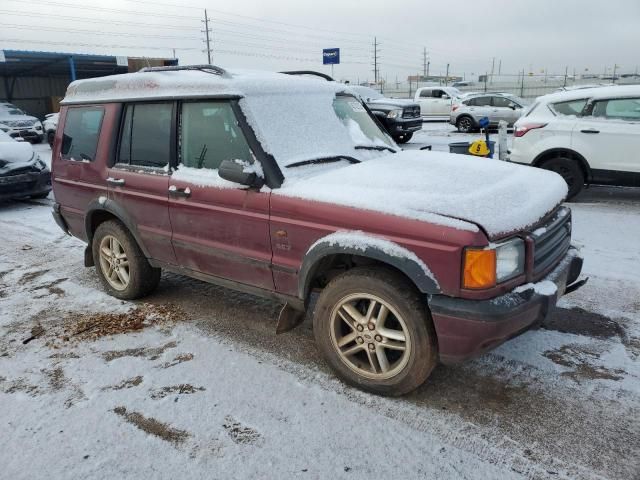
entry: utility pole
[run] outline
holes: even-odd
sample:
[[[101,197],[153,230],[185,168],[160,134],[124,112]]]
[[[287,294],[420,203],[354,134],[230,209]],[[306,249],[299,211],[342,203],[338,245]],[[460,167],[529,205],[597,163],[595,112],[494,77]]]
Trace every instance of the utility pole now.
[[[426,77],[424,78],[426,81],[427,73],[427,51],[425,46],[423,49],[423,77]]]
[[[563,87],[566,87],[567,82],[568,70],[568,66],[566,66],[565,69],[564,82]]]
[[[498,71],[498,75],[500,78],[501,72],[501,58],[499,61]]]
[[[429,76],[430,62],[431,61],[427,61],[426,76],[428,81]]]
[[[202,22],[205,26],[205,30],[201,31],[205,34],[206,40],[205,38],[207,57],[209,66],[212,62],[211,49],[210,37],[211,29],[209,28],[209,24],[210,20],[207,14],[207,10],[205,8],[204,12],[205,18]]]
[[[494,71],[495,65],[495,57],[493,57],[492,60],[491,77],[491,83],[493,84]]]
[[[373,63],[374,69],[374,81],[377,87],[378,83],[378,52],[379,54],[378,48],[379,44],[376,37],[374,37],[374,65]]]
[[[449,63],[447,63],[446,69],[445,82],[445,86],[448,85],[449,68]]]
[[[614,63],[614,65],[612,77],[612,83],[615,83],[616,79],[616,71],[618,67],[618,65]]]

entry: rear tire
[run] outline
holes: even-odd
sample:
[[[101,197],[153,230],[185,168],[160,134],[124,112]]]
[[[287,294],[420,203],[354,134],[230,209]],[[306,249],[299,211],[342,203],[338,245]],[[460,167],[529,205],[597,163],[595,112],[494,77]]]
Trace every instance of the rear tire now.
[[[577,161],[566,157],[556,157],[542,163],[541,168],[553,171],[561,175],[567,184],[569,190],[567,196],[567,200],[574,198],[583,189],[585,180],[583,171]]]
[[[109,295],[125,300],[130,300],[143,297],[154,291],[160,280],[161,270],[151,266],[133,237],[130,233],[119,221],[111,220],[100,224],[95,231],[92,242],[92,253],[97,272],[103,286]]]
[[[47,133],[47,140],[50,147],[53,148],[54,141],[55,137],[55,131],[51,131]]]
[[[456,126],[459,132],[464,133],[468,133],[472,132],[475,128],[475,123],[471,117],[465,115],[458,118],[456,122]]]
[[[408,143],[406,142],[410,141],[413,135],[413,132],[409,132],[404,134],[395,136],[393,137],[396,143],[401,144]]]
[[[397,272],[383,268],[359,267],[350,270],[333,279],[324,289],[320,295],[313,314],[313,327],[317,345],[325,359],[338,376],[351,385],[376,394],[396,396],[408,393],[424,383],[437,363],[437,349],[436,336],[426,303],[409,281]]]

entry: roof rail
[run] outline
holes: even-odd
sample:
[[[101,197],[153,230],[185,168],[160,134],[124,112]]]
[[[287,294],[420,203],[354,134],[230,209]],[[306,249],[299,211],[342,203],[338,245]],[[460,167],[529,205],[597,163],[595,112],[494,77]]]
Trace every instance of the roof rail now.
[[[328,81],[334,81],[334,79],[330,76],[326,74],[319,72],[307,70],[303,70],[299,71],[285,71],[279,72],[283,74],[294,75],[311,75],[320,77]]]
[[[143,68],[138,72],[149,72],[170,71],[174,71],[195,70],[218,75],[223,76],[227,76],[229,75],[227,71],[220,67],[213,65],[201,64],[203,65],[168,66],[156,67],[147,67]]]

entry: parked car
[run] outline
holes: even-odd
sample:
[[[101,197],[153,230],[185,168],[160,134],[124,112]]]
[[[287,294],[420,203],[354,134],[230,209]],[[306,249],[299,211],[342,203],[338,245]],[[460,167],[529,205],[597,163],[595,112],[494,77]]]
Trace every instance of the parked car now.
[[[413,99],[420,105],[421,113],[422,117],[439,116],[449,116],[453,102],[459,99],[464,95],[461,91],[454,87],[442,86],[430,86],[426,87],[418,88]]]
[[[44,136],[42,123],[35,117],[28,115],[24,112],[11,104],[5,103],[0,105],[0,130],[14,138],[19,137],[24,139],[32,143],[40,143]]]
[[[48,142],[51,147],[53,146],[55,135],[59,118],[59,113],[51,113],[46,115],[43,124],[43,128]]]
[[[581,191],[585,183],[590,184],[629,186],[640,186],[640,162],[637,155],[640,150],[640,84],[575,90],[551,94],[539,98],[524,116],[515,124],[513,144],[509,152],[510,161],[535,166],[554,171],[562,175],[569,187],[569,199]]]
[[[17,141],[4,132],[0,130],[0,200],[5,200],[29,197],[34,198],[45,198],[51,190],[50,172],[46,165],[34,151],[30,143]]]
[[[321,354],[341,378],[362,389],[391,396],[406,393],[424,382],[438,361],[450,363],[477,355],[538,324],[562,294],[578,288],[582,260],[570,245],[571,211],[561,205],[567,186],[557,174],[501,162],[439,152],[398,151],[397,147],[346,85],[273,73],[226,71],[215,66],[154,68],[135,73],[72,82],[63,101],[53,151],[54,219],[63,230],[87,242],[85,266],[94,266],[106,292],[121,300],[143,297],[156,289],[163,269],[283,302],[276,332],[290,330],[303,319],[314,292],[319,293],[313,313],[313,330]]]
[[[421,130],[422,126],[422,122],[419,104],[411,100],[387,98],[371,88],[364,86],[351,86],[351,91],[365,103],[382,124],[387,132],[397,143],[402,144],[408,142],[412,137],[415,132]]]
[[[502,120],[507,122],[508,126],[512,126],[519,119],[528,103],[524,100],[514,95],[503,93],[489,93],[485,94],[477,94],[465,96],[453,105],[451,110],[449,123],[456,126],[458,131],[466,133],[479,129],[479,120],[484,117],[489,118],[489,127],[495,127]]]

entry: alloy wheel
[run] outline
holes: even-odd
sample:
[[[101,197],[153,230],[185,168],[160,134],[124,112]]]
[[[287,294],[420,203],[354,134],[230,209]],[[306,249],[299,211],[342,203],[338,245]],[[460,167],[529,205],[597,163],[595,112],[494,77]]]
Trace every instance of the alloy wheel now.
[[[331,341],[342,362],[358,374],[371,379],[382,380],[395,376],[407,365],[411,352],[411,344],[408,329],[405,322],[392,305],[379,297],[365,293],[355,293],[342,298],[332,310],[330,320]]]
[[[119,291],[125,290],[129,284],[130,278],[130,270],[128,257],[122,245],[115,236],[107,235],[101,240],[99,249],[100,257],[100,266],[105,278],[111,287]]]

